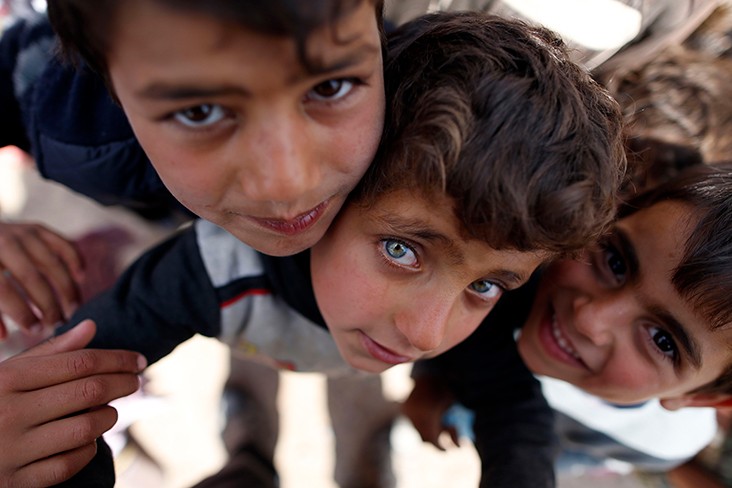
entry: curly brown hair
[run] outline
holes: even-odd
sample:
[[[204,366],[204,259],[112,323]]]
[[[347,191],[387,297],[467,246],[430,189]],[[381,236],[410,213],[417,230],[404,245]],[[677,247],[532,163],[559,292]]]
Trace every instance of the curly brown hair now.
[[[551,31],[516,21],[476,12],[442,12],[421,17],[402,26],[389,39],[385,69],[387,105],[385,132],[377,158],[352,196],[353,201],[367,205],[386,192],[398,189],[412,189],[428,196],[445,192],[455,203],[455,213],[466,236],[479,239],[498,249],[543,250],[566,255],[580,249],[601,235],[615,215],[618,189],[624,176],[626,161],[622,141],[621,115],[617,104],[588,72],[570,60],[566,45]]]

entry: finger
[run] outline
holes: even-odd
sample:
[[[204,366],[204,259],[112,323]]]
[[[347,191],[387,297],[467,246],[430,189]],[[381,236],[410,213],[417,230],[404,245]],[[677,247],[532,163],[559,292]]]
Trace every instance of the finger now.
[[[4,320],[3,321],[2,314],[0,314],[0,342],[6,340],[8,336],[8,330]]]
[[[69,479],[83,469],[96,455],[97,447],[96,442],[92,442],[76,449],[68,451],[37,461],[18,470],[11,479],[8,486],[23,488],[36,488],[53,486]]]
[[[65,417],[92,408],[98,408],[114,400],[134,393],[140,386],[139,376],[131,373],[125,374],[108,374],[92,376],[59,384],[42,389],[23,393],[22,401],[30,406],[25,416],[26,425],[40,425],[55,419]]]
[[[12,229],[0,235],[0,259],[4,267],[12,273],[15,283],[39,310],[44,323],[51,325],[61,320],[80,300],[80,291],[74,273],[80,274],[79,270],[81,257],[74,245],[57,234],[39,225],[31,224],[22,225],[16,224]]]
[[[83,349],[66,353],[61,353],[56,355],[25,358],[13,361],[14,357],[2,365],[0,380],[0,390],[11,391],[23,391],[28,392],[65,384],[75,381],[86,380],[107,374],[124,374],[135,375],[141,371],[144,364],[144,358],[137,353],[128,351]],[[93,384],[88,388],[94,388]]]
[[[131,351],[80,349],[87,345],[97,329],[93,321],[85,320],[64,334],[52,338],[0,364],[0,391],[30,391],[94,375],[110,373],[139,373],[146,367],[147,363],[143,355]]]
[[[88,319],[82,321],[71,329],[62,334],[50,338],[37,346],[22,353],[15,357],[29,357],[51,355],[64,352],[68,352],[81,349],[88,345],[96,333],[96,325],[94,321]]]
[[[83,278],[83,263],[81,255],[75,244],[69,241],[47,229],[40,227],[37,231],[37,239],[33,240],[27,249],[36,267],[50,284],[55,292],[57,298],[61,301],[64,317],[68,318],[78,306],[81,300],[80,282]]]
[[[448,427],[445,427],[445,431],[449,434],[451,440],[455,446],[460,447],[459,437],[456,428],[452,426]]]
[[[118,416],[117,412],[113,407],[105,405],[82,413],[52,421],[31,430],[23,439],[23,444],[34,457],[26,462],[31,462],[66,451],[78,448],[93,442],[99,437],[113,427],[117,420]]]
[[[433,422],[425,422],[420,425],[415,424],[415,427],[419,433],[423,441],[431,444],[441,451],[445,451],[444,446],[443,448],[439,441],[440,429],[432,427],[435,425]]]
[[[25,295],[21,291],[17,284],[11,276],[9,272],[4,272],[0,274],[0,311],[9,317],[14,321],[22,328],[27,329],[35,324],[39,323],[39,319],[31,308],[30,304],[27,300]],[[52,294],[52,290],[46,285],[47,291]],[[61,309],[57,309],[59,313]]]
[[[53,249],[55,253],[65,265],[72,274],[77,282],[83,279],[85,268],[83,257],[75,244],[55,232],[42,228],[41,237],[47,244],[49,248]]]

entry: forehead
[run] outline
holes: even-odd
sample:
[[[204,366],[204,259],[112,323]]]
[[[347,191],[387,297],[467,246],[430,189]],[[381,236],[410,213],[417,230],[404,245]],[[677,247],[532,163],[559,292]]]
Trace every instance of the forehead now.
[[[291,58],[296,55],[298,64],[308,64],[311,60],[315,66],[336,62],[336,58],[345,51],[363,47],[367,43],[370,50],[380,49],[381,43],[374,4],[368,0],[363,0],[333,21],[315,27],[308,32],[301,32],[294,26],[290,35],[274,30],[249,26],[246,21],[228,20],[222,16],[202,14],[196,10],[171,7],[159,1],[143,0],[120,2],[111,30],[108,56],[111,63],[125,51],[141,57],[143,61],[148,57],[167,61],[170,57],[195,63],[201,54],[211,55],[235,45],[245,60],[247,55],[272,56],[274,50],[262,50],[262,45],[270,43],[287,46],[286,52],[275,53],[280,57]],[[304,37],[304,45],[300,45],[300,36]],[[266,20],[251,23],[265,24]]]

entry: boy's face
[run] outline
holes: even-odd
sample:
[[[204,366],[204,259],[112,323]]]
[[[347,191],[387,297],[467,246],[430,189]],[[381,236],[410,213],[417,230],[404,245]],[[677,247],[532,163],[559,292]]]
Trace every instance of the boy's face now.
[[[267,36],[205,16],[172,9],[148,0],[123,1],[108,57],[109,72],[115,91],[139,140],[170,192],[194,213],[225,228],[242,241],[263,252],[274,255],[288,255],[312,246],[323,234],[372,159],[381,134],[384,112],[383,75],[380,38],[373,3],[366,1],[334,25],[322,27],[308,38],[307,55],[324,69],[315,74],[308,72],[299,60],[293,39]]]
[[[562,260],[551,265],[543,277],[532,310],[519,338],[519,350],[526,364],[535,373],[562,379],[610,401],[626,404],[643,401],[655,397],[668,400],[667,405],[680,405],[677,400],[690,397],[684,394],[717,378],[730,361],[729,345],[732,339],[732,330],[709,331],[709,325],[675,289],[671,282],[671,274],[679,262],[689,230],[690,210],[679,202],[661,202],[619,221],[607,241],[596,249],[585,252],[579,260]]]
[[[538,265],[547,258],[546,254],[496,250],[477,240],[464,240],[453,212],[452,200],[444,196],[425,199],[401,189],[382,197],[372,206],[347,205],[326,234],[311,250],[311,274],[317,302],[342,356],[352,367],[372,372],[381,372],[396,364],[435,356],[453,347],[471,334],[495,304],[505,289],[513,289],[525,282]]]

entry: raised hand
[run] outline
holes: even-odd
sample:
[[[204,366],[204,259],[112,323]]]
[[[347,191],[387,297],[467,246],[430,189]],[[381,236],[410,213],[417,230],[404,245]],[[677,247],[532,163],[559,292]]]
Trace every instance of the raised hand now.
[[[2,318],[2,313],[11,319],[24,329],[39,328],[56,324],[68,318],[82,300],[79,285],[83,277],[83,260],[75,245],[57,233],[39,224],[0,222],[0,341],[7,336],[7,328]]]
[[[147,364],[142,355],[127,351],[82,349],[94,336],[97,327],[88,319],[64,334],[53,338],[27,351],[0,363],[0,479],[0,488],[37,487],[54,485],[71,477],[79,471],[94,457],[96,450],[95,440],[114,425],[118,413],[106,403],[132,393],[139,387],[138,375]]]

